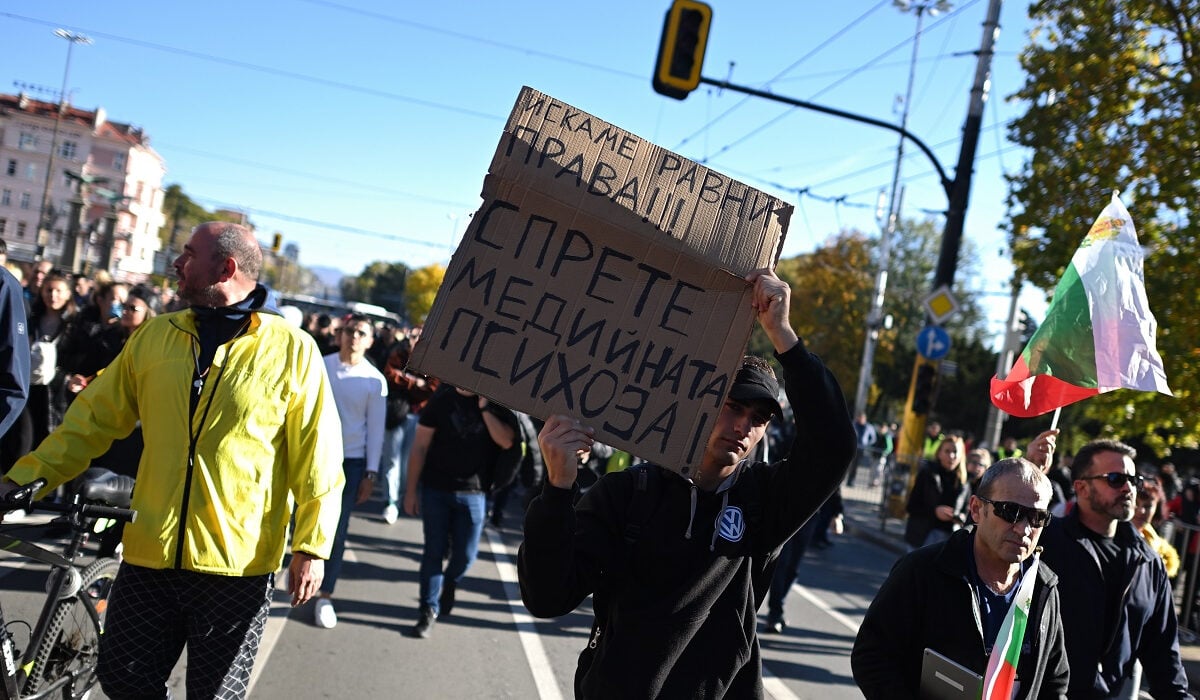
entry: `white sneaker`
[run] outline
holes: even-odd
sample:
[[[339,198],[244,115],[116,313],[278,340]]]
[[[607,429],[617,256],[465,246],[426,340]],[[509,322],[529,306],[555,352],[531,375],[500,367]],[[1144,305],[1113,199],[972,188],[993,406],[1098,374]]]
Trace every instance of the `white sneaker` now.
[[[397,506],[394,504],[388,504],[383,511],[383,517],[386,523],[393,524],[398,521],[399,513]]]
[[[322,597],[318,597],[315,606],[315,623],[318,627],[327,629],[335,627],[337,623],[337,617],[334,608],[330,599]]]

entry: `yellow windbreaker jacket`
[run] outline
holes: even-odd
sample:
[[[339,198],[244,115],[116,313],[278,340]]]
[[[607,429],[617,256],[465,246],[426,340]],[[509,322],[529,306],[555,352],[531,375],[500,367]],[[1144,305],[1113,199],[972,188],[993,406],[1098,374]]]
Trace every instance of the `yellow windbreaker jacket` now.
[[[297,518],[291,548],[328,559],[339,517],[343,477],[340,423],[318,347],[308,335],[276,315],[254,311],[245,333],[219,347],[202,385],[195,414],[189,416],[198,341],[193,312],[186,310],[150,319],[133,334],[120,354],[72,403],[60,428],[10,470],[8,477],[19,484],[46,476],[49,489],[77,476],[116,439],[128,435],[140,419],[145,443],[131,506],[139,513],[124,533],[124,558],[132,564],[155,569],[174,568],[221,575],[252,576],[276,571],[282,562],[292,508]]]

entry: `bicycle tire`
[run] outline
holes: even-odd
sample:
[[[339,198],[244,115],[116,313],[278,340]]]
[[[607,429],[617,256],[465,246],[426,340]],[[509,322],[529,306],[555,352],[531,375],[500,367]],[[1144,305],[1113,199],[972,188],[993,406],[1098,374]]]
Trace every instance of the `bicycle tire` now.
[[[77,700],[85,697],[95,684],[100,638],[107,606],[107,600],[119,568],[119,560],[104,557],[94,562],[81,573],[82,585],[75,597],[61,601],[55,608],[42,645],[37,652],[23,692],[28,694],[68,676],[75,678],[63,686],[62,697],[66,700]],[[94,623],[89,607],[96,610],[96,619]]]

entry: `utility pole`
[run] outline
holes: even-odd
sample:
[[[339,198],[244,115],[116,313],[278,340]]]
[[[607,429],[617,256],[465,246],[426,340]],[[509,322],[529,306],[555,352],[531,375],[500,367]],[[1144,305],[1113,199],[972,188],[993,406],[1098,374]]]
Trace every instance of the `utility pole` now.
[[[947,216],[933,289],[952,288],[963,231],[975,156],[989,84],[989,76],[995,41],[998,34],[1001,0],[990,0],[982,37],[957,166],[950,190]],[[904,492],[888,494],[889,508],[894,516],[903,517],[905,497],[912,484],[923,455],[926,414],[913,411],[914,392],[922,365],[934,364],[933,377],[937,376],[937,362],[917,356],[896,453],[897,469],[908,471],[908,482]]]
[[[905,139],[902,134],[898,141],[897,152],[890,192],[890,203],[880,240],[878,270],[870,309],[867,318],[862,359],[853,412],[854,417],[865,413],[869,390],[873,380],[873,364],[882,318],[882,309],[885,298],[889,273],[891,242],[896,230],[902,194],[899,185],[904,155]],[[900,124],[901,130],[906,132],[925,12],[932,14],[949,9],[949,3],[944,0],[911,4],[906,0],[896,0],[896,6],[903,10],[915,9],[917,20]]]
[[[68,47],[62,86],[59,97],[59,103],[57,108],[44,181],[44,186],[39,210],[36,257],[39,261],[43,259],[49,238],[49,231],[54,223],[50,218],[50,194],[53,181],[54,162],[58,145],[58,138],[64,113],[68,103],[67,90],[72,51],[75,44],[91,44],[92,40],[85,35],[71,32],[61,28],[54,31],[55,36],[68,40]]]
[[[1019,274],[1014,273],[1010,301],[1003,342],[997,361],[996,376],[1005,378],[1012,367],[1020,341],[1019,304],[1019,296],[1023,281]],[[1006,415],[990,402],[984,437],[987,445],[994,449],[999,443],[1002,425]]]

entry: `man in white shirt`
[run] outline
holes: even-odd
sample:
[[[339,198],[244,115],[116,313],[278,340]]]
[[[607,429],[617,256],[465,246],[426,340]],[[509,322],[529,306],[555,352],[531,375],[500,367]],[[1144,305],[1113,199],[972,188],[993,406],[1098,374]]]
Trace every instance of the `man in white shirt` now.
[[[367,317],[355,314],[346,318],[336,336],[340,352],[324,356],[324,360],[341,422],[346,485],[343,492],[342,509],[331,556],[326,565],[325,575],[314,610],[315,621],[318,627],[333,628],[338,620],[331,599],[341,569],[350,516],[354,506],[367,500],[371,495],[378,472],[384,439],[387,385],[382,373],[366,360],[365,354],[373,342],[373,326]]]

